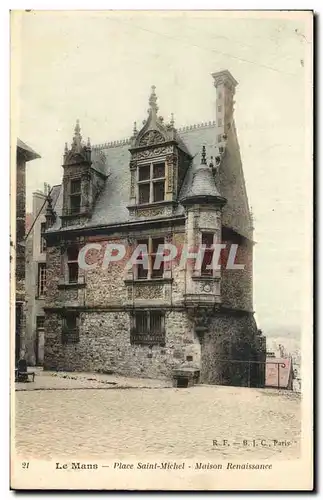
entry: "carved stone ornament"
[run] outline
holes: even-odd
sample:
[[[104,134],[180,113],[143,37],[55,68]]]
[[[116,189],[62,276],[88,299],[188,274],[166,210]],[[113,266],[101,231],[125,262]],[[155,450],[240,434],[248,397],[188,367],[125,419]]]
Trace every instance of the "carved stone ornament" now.
[[[155,299],[162,298],[163,296],[163,287],[161,286],[148,286],[150,285],[145,286],[135,287],[135,297],[138,299]]]
[[[212,288],[210,284],[208,283],[201,283],[201,291],[205,293],[210,293],[212,290]]]
[[[168,166],[168,177],[167,188],[169,192],[172,192],[173,190],[173,167],[170,163]]]
[[[172,165],[176,165],[177,163],[177,155],[175,154],[169,154],[168,156],[167,154],[166,161],[167,163]]]
[[[130,193],[130,197],[133,198],[135,197],[135,171],[132,170],[131,173],[131,178]]]
[[[151,145],[158,144],[165,141],[165,140],[161,133],[156,130],[150,130],[143,135],[139,142],[140,147],[141,146],[147,146]]]
[[[139,160],[153,158],[160,156],[165,156],[170,153],[172,152],[172,146],[163,146],[165,147],[160,147],[138,152],[138,151],[133,152],[132,155],[133,160]]]
[[[137,216],[140,217],[147,217],[145,218],[153,217],[161,215],[163,215],[165,211],[163,207],[161,208],[152,208],[138,209],[137,212]]]

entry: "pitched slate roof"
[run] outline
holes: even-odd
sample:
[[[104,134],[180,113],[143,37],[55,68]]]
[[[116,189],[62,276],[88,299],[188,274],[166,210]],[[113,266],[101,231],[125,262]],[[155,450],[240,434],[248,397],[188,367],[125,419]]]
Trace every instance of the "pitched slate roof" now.
[[[179,193],[179,201],[186,198],[192,191],[192,182],[194,193],[200,193],[212,190],[212,194],[217,193],[228,200],[223,209],[223,219],[226,226],[230,227],[250,239],[248,212],[248,203],[241,192],[238,197],[234,194],[243,188],[244,182],[242,170],[236,172],[236,166],[239,158],[234,158],[226,153],[220,167],[220,185],[216,187],[214,181],[211,184],[210,169],[201,174],[195,175],[200,168],[202,146],[205,146],[208,159],[218,155],[217,137],[220,132],[214,121],[200,126],[194,126],[186,127],[177,131],[177,135],[180,139],[183,148],[187,150],[193,159],[188,169]],[[64,231],[74,228],[102,226],[124,223],[130,220],[127,207],[129,203],[130,181],[129,163],[131,159],[129,149],[131,147],[129,141],[118,141],[92,147],[92,158],[100,157],[100,171],[108,176],[105,185],[96,202],[91,218],[87,221],[82,221],[79,225],[61,229],[61,218],[57,217],[56,222],[49,231],[55,231],[60,230]],[[55,210],[58,216],[62,213],[63,196],[62,189],[58,186],[54,186],[57,190],[57,198]],[[179,203],[174,215],[184,215],[183,205]],[[230,172],[230,177],[226,176],[226,171]],[[102,163],[102,152],[104,156],[104,163]],[[153,220],[160,217],[152,217]]]
[[[52,206],[54,210],[60,193],[61,187],[61,185],[53,185],[50,192],[50,196],[52,200]]]
[[[96,156],[100,150],[105,156],[105,173],[109,176],[102,191],[97,200],[91,219],[81,226],[89,227],[122,223],[129,221],[129,213],[127,207],[129,203],[130,181],[130,176],[129,163],[131,158],[129,151],[130,146],[128,142],[119,141],[121,142],[98,146],[100,147],[93,146],[92,151]],[[214,122],[201,126],[187,127],[177,132],[183,146],[193,158],[192,163],[188,170],[180,192],[179,198],[183,197],[189,188],[191,183],[194,171],[200,166],[200,157],[201,145],[206,145],[208,155],[215,156],[216,148],[216,126]],[[62,188],[60,190],[55,211],[60,215],[62,208]],[[180,215],[184,213],[184,206],[178,205],[175,215]],[[56,230],[61,227],[59,217],[51,229]]]

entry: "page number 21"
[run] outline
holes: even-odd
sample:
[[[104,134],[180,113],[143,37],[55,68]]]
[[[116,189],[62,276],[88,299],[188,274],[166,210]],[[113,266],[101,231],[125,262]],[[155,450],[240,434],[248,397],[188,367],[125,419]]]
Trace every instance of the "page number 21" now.
[[[29,462],[22,462],[22,468],[24,469],[28,469],[29,467]]]

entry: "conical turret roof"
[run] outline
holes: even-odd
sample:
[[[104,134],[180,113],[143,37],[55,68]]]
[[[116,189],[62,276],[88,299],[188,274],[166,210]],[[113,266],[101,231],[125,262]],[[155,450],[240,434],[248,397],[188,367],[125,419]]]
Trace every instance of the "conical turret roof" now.
[[[220,194],[216,186],[212,170],[207,164],[205,146],[202,147],[201,163],[194,173],[191,186],[187,194],[179,201],[184,205],[207,202],[222,205],[226,204],[226,199]]]

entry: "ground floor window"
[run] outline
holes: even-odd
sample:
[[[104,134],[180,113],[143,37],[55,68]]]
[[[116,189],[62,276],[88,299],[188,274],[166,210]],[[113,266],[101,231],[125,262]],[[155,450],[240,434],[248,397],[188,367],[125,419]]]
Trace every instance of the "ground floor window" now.
[[[34,350],[35,350],[35,361],[37,366],[43,363],[43,359],[44,339],[44,330],[45,316],[37,316],[36,319],[36,334]]]
[[[160,311],[136,311],[132,317],[131,339],[131,344],[142,345],[158,345],[165,346],[165,320],[164,313]]]
[[[71,343],[75,343],[79,342],[79,317],[78,313],[70,312],[65,315],[62,320],[62,343],[65,344]]]

